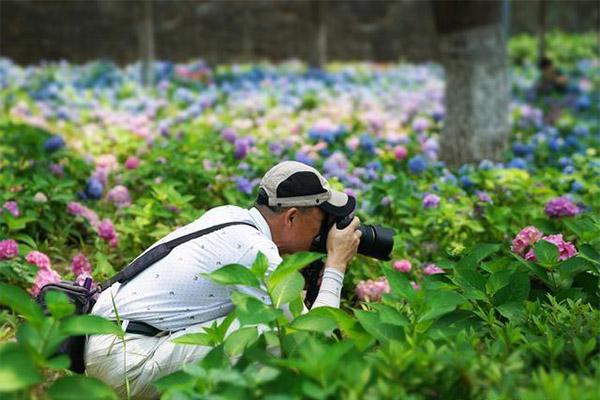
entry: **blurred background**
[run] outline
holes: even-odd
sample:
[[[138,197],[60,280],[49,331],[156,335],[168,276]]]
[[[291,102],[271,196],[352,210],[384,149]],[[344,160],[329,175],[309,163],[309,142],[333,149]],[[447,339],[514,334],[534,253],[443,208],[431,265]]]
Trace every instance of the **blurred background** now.
[[[152,1],[102,0],[75,1],[33,0],[1,0],[0,5],[0,54],[20,64],[38,63],[43,60],[65,60],[78,63],[106,57],[122,65],[150,55],[159,59],[182,62],[201,57],[210,64],[266,60],[276,61],[297,58],[318,66],[328,60],[419,61],[439,58],[441,36],[450,24],[455,27],[484,25],[492,22],[500,24],[505,35],[538,34],[545,31],[582,32],[597,31],[600,24],[600,2],[581,0],[553,1],[522,1],[478,2],[480,7],[469,7],[468,2],[403,0],[397,1],[189,1],[156,0]]]

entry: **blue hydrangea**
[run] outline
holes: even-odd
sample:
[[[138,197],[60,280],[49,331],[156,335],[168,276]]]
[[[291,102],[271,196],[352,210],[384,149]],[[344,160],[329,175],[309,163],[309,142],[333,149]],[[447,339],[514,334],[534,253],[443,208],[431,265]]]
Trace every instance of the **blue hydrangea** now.
[[[86,190],[86,194],[89,199],[97,200],[101,198],[103,193],[104,188],[102,183],[98,178],[94,177],[93,177],[88,180]]]
[[[563,170],[563,174],[568,175],[570,175],[574,173],[575,171],[574,167],[571,165],[567,165]]]
[[[519,142],[515,142],[512,147],[512,150],[515,155],[521,157],[526,156],[534,152],[534,148],[532,145]]]
[[[43,147],[45,151],[49,152],[53,152],[58,150],[64,147],[65,146],[65,142],[63,138],[59,135],[53,135],[44,142]]]
[[[479,169],[482,170],[490,170],[494,168],[494,164],[492,161],[485,159],[479,163]]]
[[[373,154],[375,153],[376,145],[375,141],[371,135],[367,133],[365,133],[360,136],[360,147],[364,149],[366,151]]]
[[[423,173],[427,168],[427,162],[424,157],[420,156],[421,155],[416,155],[408,161],[408,166],[410,171],[414,173],[419,174]]]
[[[555,151],[559,151],[561,147],[562,147],[564,142],[562,139],[563,138],[554,138],[549,141],[549,146],[550,150]]]
[[[589,130],[587,126],[583,125],[577,125],[573,130],[573,132],[576,136],[581,137],[585,137],[589,135]]]
[[[525,169],[527,168],[527,164],[525,160],[517,157],[517,158],[512,159],[508,164],[508,168]]]
[[[464,175],[460,177],[461,186],[466,189],[472,187],[474,184],[471,179],[466,175]]]
[[[574,181],[571,185],[571,191],[574,192],[579,192],[583,190],[584,188],[584,184],[578,181]]]
[[[591,105],[591,101],[589,97],[585,95],[583,95],[578,98],[575,104],[575,108],[580,111],[588,109]]]
[[[562,157],[558,160],[558,164],[562,167],[565,167],[569,165],[572,165],[572,160],[568,157]]]

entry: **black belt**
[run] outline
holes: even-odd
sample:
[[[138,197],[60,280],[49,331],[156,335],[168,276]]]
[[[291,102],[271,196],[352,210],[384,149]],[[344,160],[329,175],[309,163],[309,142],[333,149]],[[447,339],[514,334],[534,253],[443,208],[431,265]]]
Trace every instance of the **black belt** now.
[[[143,322],[135,321],[129,321],[129,322],[125,330],[128,333],[139,334],[152,337],[164,332],[165,331]]]

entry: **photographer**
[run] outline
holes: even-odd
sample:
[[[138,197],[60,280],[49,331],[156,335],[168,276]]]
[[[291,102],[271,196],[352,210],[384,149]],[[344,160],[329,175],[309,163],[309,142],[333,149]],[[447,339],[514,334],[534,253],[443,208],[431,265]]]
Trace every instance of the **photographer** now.
[[[310,166],[294,161],[285,161],[271,168],[262,179],[255,207],[248,210],[233,206],[214,207],[195,221],[171,233],[150,248],[198,230],[229,222],[243,222],[248,225],[231,225],[179,245],[168,254],[125,284],[116,283],[102,293],[91,313],[115,320],[113,301],[125,330],[125,342],[113,335],[93,335],[88,338],[85,354],[86,369],[89,375],[99,378],[115,388],[119,394],[126,395],[125,376],[129,379],[131,395],[135,398],[157,397],[157,393],[151,383],[158,378],[180,369],[182,365],[202,358],[210,351],[209,347],[172,344],[173,338],[200,331],[216,321],[220,323],[234,307],[231,300],[232,288],[216,284],[203,278],[200,274],[213,272],[223,266],[235,263],[250,267],[260,251],[267,257],[269,265],[266,274],[270,274],[281,263],[283,255],[310,250],[315,238],[325,232],[327,257],[318,294],[312,307],[326,306],[339,307],[341,290],[345,271],[350,261],[356,253],[362,235],[356,216],[344,229],[338,229],[335,225],[328,230],[330,221],[351,215],[355,206],[355,200],[344,193],[332,190],[319,172]],[[265,291],[249,287],[235,287],[240,291],[253,296],[267,303],[269,299]],[[234,322],[230,327],[228,333],[240,326]]]

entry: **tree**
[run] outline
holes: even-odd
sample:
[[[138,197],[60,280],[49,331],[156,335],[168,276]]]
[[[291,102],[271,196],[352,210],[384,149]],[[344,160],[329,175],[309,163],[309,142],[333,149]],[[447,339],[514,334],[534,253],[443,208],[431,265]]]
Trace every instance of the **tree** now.
[[[501,1],[464,1],[452,0],[450,1],[431,1],[436,29],[439,36],[439,46],[441,62],[445,70],[446,82],[445,98],[446,112],[440,145],[441,157],[449,166],[456,166],[485,159],[495,160],[500,158],[508,143],[510,128],[509,120],[510,84],[508,74],[506,51],[506,44],[501,27]]]

